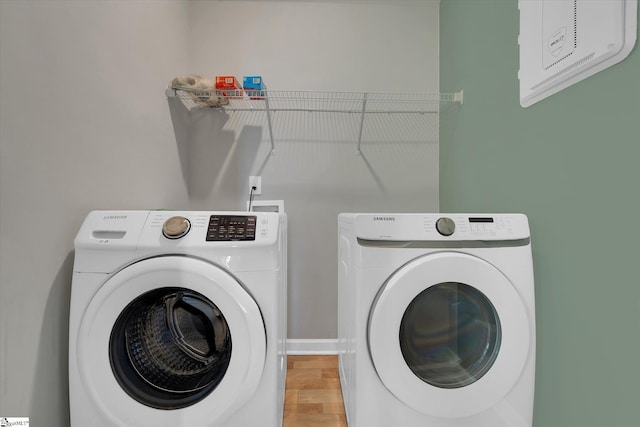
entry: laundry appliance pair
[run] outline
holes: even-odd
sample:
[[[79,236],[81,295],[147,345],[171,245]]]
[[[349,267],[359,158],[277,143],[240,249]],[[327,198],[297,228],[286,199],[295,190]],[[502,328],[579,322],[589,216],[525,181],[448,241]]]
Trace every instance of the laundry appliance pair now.
[[[69,347],[70,415],[72,427],[128,426],[277,427],[282,423],[286,369],[286,284],[287,222],[284,213],[257,212],[93,211],[87,216],[75,240],[75,256],[71,295]]]
[[[242,212],[94,211],[88,216],[77,235],[70,314],[69,372],[72,426],[152,426],[163,425],[217,427],[281,426],[286,368],[286,216],[276,213]],[[338,321],[340,380],[349,427],[531,427],[535,363],[535,323],[534,288],[529,227],[525,215],[485,214],[340,214],[339,221]]]
[[[338,329],[340,378],[348,425],[354,427],[532,427],[535,363],[535,325],[534,282],[528,217],[518,214],[341,214],[339,218]]]

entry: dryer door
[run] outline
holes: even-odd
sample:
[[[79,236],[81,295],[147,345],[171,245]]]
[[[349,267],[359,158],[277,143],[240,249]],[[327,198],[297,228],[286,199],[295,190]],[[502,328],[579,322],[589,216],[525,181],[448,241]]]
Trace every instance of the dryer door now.
[[[254,394],[262,375],[266,354],[266,339],[265,326],[258,305],[236,278],[224,270],[203,260],[181,256],[164,256],[142,260],[116,273],[105,282],[92,299],[82,319],[77,346],[80,375],[96,406],[116,425],[156,426],[161,425],[209,425],[226,419]]]
[[[371,309],[368,328],[368,340],[371,356],[378,375],[387,388],[400,400],[421,413],[437,417],[463,417],[478,413],[492,406],[508,393],[520,376],[528,357],[531,330],[526,309],[518,293],[509,280],[494,266],[476,257],[459,253],[443,252],[422,257],[408,263],[393,274],[382,288]]]

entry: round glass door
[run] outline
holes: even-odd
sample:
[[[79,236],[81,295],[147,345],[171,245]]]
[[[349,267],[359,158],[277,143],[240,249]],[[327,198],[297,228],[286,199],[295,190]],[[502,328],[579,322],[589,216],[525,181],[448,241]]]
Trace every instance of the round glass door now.
[[[202,294],[185,288],[167,287],[149,291],[135,299],[122,311],[112,330],[109,347],[111,366],[117,381],[130,396],[145,405],[162,409],[174,409],[188,406],[201,400],[214,390],[224,376],[231,359],[232,342],[227,321],[217,306]]]
[[[370,310],[367,336],[371,360],[382,383],[399,400],[419,412],[432,416],[448,418],[459,418],[478,413],[489,408],[506,395],[518,381],[528,358],[532,331],[527,310],[518,292],[506,276],[493,265],[477,257],[457,252],[439,252],[417,258],[407,263],[391,275],[381,288]]]
[[[468,285],[454,282],[446,282],[429,287],[416,296],[408,306],[402,317],[399,334],[401,352],[408,366],[415,375],[425,382],[436,387],[447,389],[463,387],[473,383],[484,376],[494,363],[499,352],[501,339],[500,320],[492,303],[482,292]]]

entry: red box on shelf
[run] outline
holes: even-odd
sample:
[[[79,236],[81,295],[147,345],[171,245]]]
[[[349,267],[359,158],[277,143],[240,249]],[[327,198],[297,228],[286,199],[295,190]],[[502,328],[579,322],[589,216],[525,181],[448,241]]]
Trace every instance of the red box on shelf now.
[[[216,76],[216,81],[215,86],[216,90],[218,90],[220,95],[230,98],[239,98],[243,96],[243,92],[242,87],[238,81],[234,76]]]

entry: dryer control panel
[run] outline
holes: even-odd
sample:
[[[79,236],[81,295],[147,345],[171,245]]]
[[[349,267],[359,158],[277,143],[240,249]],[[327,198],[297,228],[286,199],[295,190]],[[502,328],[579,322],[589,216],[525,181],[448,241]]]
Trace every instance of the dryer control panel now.
[[[432,241],[436,242],[449,241],[503,241],[529,239],[529,229],[527,217],[522,214],[452,214],[444,213],[412,214],[343,214],[345,219],[351,216],[355,224],[356,236],[360,239],[376,241]]]

